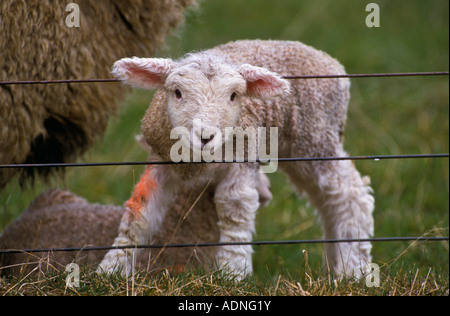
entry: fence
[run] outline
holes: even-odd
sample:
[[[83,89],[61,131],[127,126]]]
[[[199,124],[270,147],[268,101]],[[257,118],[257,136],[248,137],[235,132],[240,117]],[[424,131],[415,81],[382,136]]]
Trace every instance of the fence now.
[[[415,237],[389,237],[357,239],[329,239],[266,241],[214,243],[196,243],[153,245],[145,245],[107,246],[80,247],[62,248],[30,249],[0,249],[0,254],[11,254],[27,252],[51,252],[74,251],[91,251],[132,248],[171,248],[194,247],[229,246],[235,246],[250,245],[254,246],[299,244],[353,242],[385,242],[408,241],[419,241],[423,242],[432,241],[449,241],[449,237],[440,237],[432,236],[428,237],[420,236]],[[281,162],[304,161],[356,160],[369,160],[400,159],[449,158],[449,153],[438,153],[434,154],[385,155],[337,157],[296,157],[272,159]],[[162,164],[166,165],[175,164],[190,164],[207,163],[205,162],[180,162],[176,163],[172,161],[147,161],[143,162],[109,162],[87,163],[53,163],[31,164],[6,164],[0,165],[0,169],[4,168],[57,167],[83,167],[92,166],[96,167],[105,166],[140,165]],[[406,72],[404,73],[382,73],[360,74],[334,75],[290,76],[283,76],[284,79],[295,80],[322,79],[333,78],[362,78],[397,77],[426,76],[448,76],[450,72]],[[0,86],[15,85],[54,84],[81,83],[116,83],[120,81],[116,79],[65,79],[59,80],[19,81],[0,81]],[[208,163],[243,163],[249,161],[243,160],[239,161],[235,160],[234,161],[210,162]]]

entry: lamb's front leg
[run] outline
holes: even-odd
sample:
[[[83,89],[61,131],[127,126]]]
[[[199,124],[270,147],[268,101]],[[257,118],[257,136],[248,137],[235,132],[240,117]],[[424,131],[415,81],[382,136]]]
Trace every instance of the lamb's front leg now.
[[[176,192],[173,182],[169,179],[170,171],[161,166],[147,166],[140,180],[134,189],[132,197],[125,203],[126,211],[121,220],[119,227],[119,234],[114,241],[113,246],[120,246],[146,244],[159,229],[162,223],[169,204]],[[100,264],[97,270],[99,272],[113,273],[115,270],[121,271],[122,275],[130,274],[132,268],[134,259],[138,254],[135,248],[128,249],[115,249],[108,252]]]
[[[216,189],[214,198],[219,220],[218,224],[220,231],[220,242],[250,242],[255,229],[255,218],[256,212],[259,207],[259,195],[256,187],[258,174],[256,169],[250,165],[244,164],[235,164],[230,166],[230,170],[225,178],[218,185]],[[244,246],[221,246],[216,256],[216,263],[218,267],[235,275],[238,280],[252,273],[252,248],[249,244]]]

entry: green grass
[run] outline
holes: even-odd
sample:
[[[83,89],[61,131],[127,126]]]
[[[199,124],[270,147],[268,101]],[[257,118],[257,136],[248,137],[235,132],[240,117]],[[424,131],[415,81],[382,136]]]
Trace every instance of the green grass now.
[[[188,11],[186,24],[171,37],[159,55],[177,57],[189,51],[207,48],[227,41],[246,38],[298,40],[323,50],[340,60],[349,73],[424,71],[447,71],[449,67],[449,4],[447,0],[421,0],[377,1],[381,10],[381,28],[366,28],[365,1],[355,0],[342,1],[322,0],[309,1],[285,0],[278,1],[266,0],[210,0],[200,2],[200,8]],[[254,260],[255,278],[238,286],[235,293],[227,287],[221,294],[315,294],[407,295],[410,288],[412,295],[431,294],[448,294],[449,264],[448,242],[431,242],[419,245],[407,242],[374,243],[373,260],[383,268],[384,286],[380,289],[371,289],[349,282],[337,287],[321,271],[322,245],[260,246],[255,248]],[[352,155],[449,153],[449,77],[416,78],[353,79],[345,142],[346,150]],[[448,235],[449,217],[449,159],[424,159],[418,160],[361,161],[356,163],[361,173],[371,177],[376,199],[375,237],[396,236]],[[271,174],[273,199],[269,207],[259,210],[256,240],[305,239],[321,239],[321,230],[311,208],[293,192],[283,174]],[[140,120],[153,93],[136,91],[129,98],[118,116],[111,119],[105,138],[84,157],[83,161],[121,161],[146,160],[145,155],[132,138],[140,131]],[[54,185],[65,187],[93,202],[122,204],[128,197],[143,167],[100,167],[68,170],[65,180],[55,181]],[[23,210],[36,195],[48,188],[38,183],[34,188],[22,191],[14,180],[0,195],[0,230]],[[135,294],[215,294],[201,275],[195,273],[174,277],[170,282],[197,285],[200,292],[185,285],[178,293],[157,282],[165,283],[164,276],[139,278],[142,289]],[[122,281],[115,287],[107,283],[104,290],[89,292],[88,285],[102,286],[93,278],[79,294],[128,294]],[[64,294],[61,285],[54,289],[40,285],[54,282],[43,278],[39,286],[42,292]],[[17,283],[17,288],[27,289],[33,287]],[[297,281],[302,285],[304,293],[297,287]],[[12,290],[8,294],[21,294]],[[306,266],[305,252],[309,258]]]
[[[378,286],[371,286],[366,279],[357,280],[349,279],[336,280],[328,274],[323,274],[306,264],[301,266],[301,272],[297,275],[283,274],[278,275],[272,280],[262,280],[256,276],[248,277],[240,282],[236,282],[220,272],[184,271],[175,275],[167,271],[156,274],[136,273],[131,277],[125,278],[118,275],[99,275],[82,267],[80,273],[80,280],[79,287],[71,287],[66,284],[66,274],[48,272],[44,275],[40,274],[27,275],[6,280],[0,280],[0,295],[7,296],[19,295],[24,296],[36,295],[41,296],[53,295],[90,296],[135,296],[139,295],[158,296],[320,296],[324,295],[333,296],[349,296],[396,295],[402,296],[433,295],[449,295],[448,284],[448,275],[438,273],[431,268],[427,269],[415,268],[408,271],[402,268],[393,270],[387,267],[381,267],[380,282]]]

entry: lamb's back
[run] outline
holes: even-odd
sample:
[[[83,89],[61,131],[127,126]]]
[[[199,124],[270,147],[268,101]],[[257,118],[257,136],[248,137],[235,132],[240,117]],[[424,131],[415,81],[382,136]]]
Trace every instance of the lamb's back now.
[[[264,102],[253,99],[246,100],[243,118],[241,124],[246,125],[255,124],[267,126],[277,126],[281,128],[281,136],[285,139],[295,136],[309,142],[308,146],[323,142],[323,134],[331,134],[341,140],[346,121],[346,115],[349,98],[350,81],[346,78],[320,79],[290,79],[291,91],[288,96],[279,97]],[[256,66],[266,68],[283,76],[339,75],[346,73],[344,67],[335,59],[323,52],[300,42],[290,41],[241,40],[224,44],[208,51],[211,53],[220,55],[230,62],[237,64],[247,63]]]

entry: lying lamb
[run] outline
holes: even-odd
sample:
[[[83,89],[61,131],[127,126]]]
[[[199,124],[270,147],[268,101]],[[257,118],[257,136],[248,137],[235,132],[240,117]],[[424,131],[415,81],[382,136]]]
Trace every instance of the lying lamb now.
[[[111,245],[117,233],[120,221],[125,209],[119,206],[94,204],[65,190],[54,189],[38,196],[28,207],[23,214],[6,228],[0,236],[0,249],[38,249],[101,246]],[[179,226],[178,224],[200,192],[196,192],[188,199],[190,192],[185,192],[184,196],[174,201],[170,207],[170,215],[165,218],[164,227],[152,240],[152,244],[212,242],[218,242],[218,231],[215,214],[210,212],[214,209],[212,193],[207,191],[187,217]],[[97,251],[43,252],[0,255],[0,274],[9,274],[18,275],[32,271],[64,270],[67,264],[74,262],[87,267],[98,266],[107,251]],[[212,265],[217,250],[213,247],[167,248],[160,254],[161,249],[144,250],[136,260],[136,270],[145,270],[150,271],[187,265],[195,267],[200,266],[207,269]]]
[[[253,40],[232,42],[206,51],[190,54],[179,60],[148,58],[125,58],[114,63],[113,73],[116,77],[133,86],[149,89],[158,89],[142,121],[142,130],[146,140],[163,160],[173,159],[180,149],[179,132],[173,133],[174,128],[182,127],[188,131],[187,140],[181,135],[191,152],[187,155],[207,157],[211,154],[224,152],[221,148],[234,139],[233,134],[227,133],[226,128],[240,128],[276,127],[278,132],[278,157],[310,157],[347,156],[342,143],[348,103],[350,82],[344,78],[297,80],[290,82],[279,76],[345,74],[344,68],[335,60],[324,53],[298,42]],[[209,182],[213,187],[221,242],[250,242],[255,229],[255,217],[258,206],[258,162],[242,163],[212,163],[162,166],[158,165],[148,169],[148,178],[143,195],[133,203],[127,205],[127,211],[122,219],[114,245],[144,244],[160,229],[170,203],[182,187],[201,187]],[[325,238],[366,238],[373,235],[373,217],[374,200],[368,178],[362,178],[351,160],[280,163],[280,168],[285,171],[300,194],[305,192],[318,211]],[[371,260],[369,242],[324,244],[326,265],[337,275],[362,276]],[[251,246],[220,246],[216,259],[217,267],[230,272],[240,279],[252,272]],[[133,249],[108,251],[97,271],[111,272],[118,267],[124,274],[130,271]],[[249,149],[245,146],[245,157],[249,157]],[[234,157],[242,154],[235,150]],[[196,123],[201,122],[201,128],[196,127]]]
[[[122,206],[94,204],[66,190],[53,189],[38,196],[27,208],[21,216],[8,225],[0,235],[0,249],[37,249],[103,246],[113,244],[121,219],[126,209]],[[169,211],[159,232],[152,237],[152,244],[161,245],[174,243],[189,244],[218,242],[219,233],[212,188],[199,188],[195,190],[186,187],[177,198],[172,200],[169,205]],[[64,270],[67,264],[74,262],[81,265],[89,267],[98,265],[106,253],[103,249],[96,251],[44,252],[6,254],[0,256],[0,274],[10,274],[17,275],[33,271]],[[200,267],[207,270],[212,267],[218,247],[188,247],[183,248],[145,249],[136,259],[136,269],[150,271],[188,266],[193,268]],[[272,197],[270,192],[269,181],[266,175],[260,173],[259,194],[260,203],[265,206]],[[151,153],[151,148],[138,138],[144,149]],[[144,184],[147,180],[144,173],[141,180]],[[135,189],[133,199],[140,193]]]

